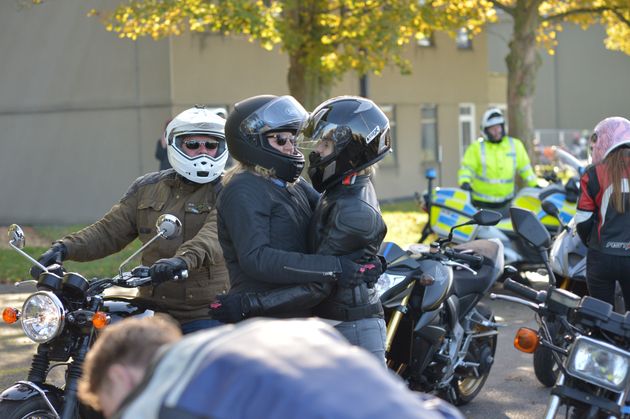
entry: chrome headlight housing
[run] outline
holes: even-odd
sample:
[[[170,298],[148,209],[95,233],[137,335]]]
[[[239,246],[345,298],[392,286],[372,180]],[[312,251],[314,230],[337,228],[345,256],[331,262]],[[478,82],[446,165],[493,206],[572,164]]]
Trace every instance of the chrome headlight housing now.
[[[44,291],[40,291],[29,296],[23,304],[21,316],[21,326],[26,336],[37,343],[44,343],[56,338],[63,328],[65,316],[65,311],[63,305],[57,296],[50,292]]]
[[[578,336],[571,349],[567,362],[567,372],[572,376],[615,392],[621,392],[625,387],[630,375],[630,352],[624,351],[612,345],[584,336]]]

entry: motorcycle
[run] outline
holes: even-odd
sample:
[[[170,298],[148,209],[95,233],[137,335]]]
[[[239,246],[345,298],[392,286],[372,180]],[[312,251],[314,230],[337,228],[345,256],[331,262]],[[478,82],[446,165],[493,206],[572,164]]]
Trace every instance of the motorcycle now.
[[[551,202],[543,200],[542,209],[548,214],[557,218],[560,223],[560,232],[553,240],[549,254],[551,273],[549,277],[551,284],[568,291],[581,297],[589,294],[586,283],[586,257],[587,249],[575,231],[575,222],[573,218],[566,225],[560,218],[558,208]],[[550,387],[555,383],[559,370],[558,366],[554,360],[551,349],[539,346],[534,353],[533,361],[534,369],[537,378],[543,385]],[[563,325],[550,316],[547,320],[554,344],[561,344],[565,331]],[[620,286],[616,283],[615,300],[615,310],[620,313],[624,312],[625,306]],[[556,278],[560,278],[560,282],[556,285]]]
[[[428,184],[428,191],[424,194],[422,208],[428,215],[428,220],[422,231],[419,243],[424,243],[433,233],[439,237],[447,237],[451,227],[469,220],[477,210],[472,203],[470,192],[454,187],[449,188],[433,187],[433,182],[436,177],[435,169],[428,169],[425,174]],[[513,200],[510,206],[531,209],[550,232],[557,232],[561,222],[566,223],[575,215],[577,198],[579,190],[579,177],[573,176],[563,186],[557,179],[547,178],[551,183],[542,189],[529,187],[521,189]],[[541,257],[527,245],[513,230],[509,217],[505,217],[494,226],[469,225],[458,230],[453,238],[456,243],[463,243],[475,239],[499,238],[503,242],[505,255],[505,263],[515,267],[520,272],[534,272],[543,267]],[[554,148],[555,155],[564,163],[579,173],[583,170],[582,163],[567,152],[559,148]],[[559,219],[542,211],[542,201],[552,202],[559,210]]]
[[[553,419],[564,405],[567,417],[580,418],[630,418],[630,311],[623,315],[613,311],[612,305],[588,296],[581,297],[550,284],[547,290],[539,291],[507,279],[503,287],[513,292],[519,297],[491,294],[490,298],[505,300],[527,306],[537,313],[537,320],[540,327],[538,331],[522,327],[517,331],[514,344],[517,349],[527,353],[534,353],[538,347],[548,348],[552,353],[559,369],[545,414],[545,419]],[[553,275],[546,256],[546,248],[550,243],[549,233],[530,211],[512,207],[511,214],[515,230],[544,257],[549,274]],[[554,333],[550,326],[549,318],[563,325],[565,332],[563,340],[559,345],[554,339]]]
[[[452,240],[454,231],[461,226],[454,226],[448,237],[433,243],[430,248],[422,247],[404,251],[394,243],[389,242],[383,243],[380,253],[387,261],[387,269],[375,285],[384,308],[387,323],[386,340],[386,356],[388,367],[405,379],[411,389],[435,394],[456,405],[462,405],[471,401],[481,390],[489,375],[494,359],[497,343],[498,326],[491,310],[479,302],[503,272],[503,247],[499,240],[478,240],[452,247],[447,246]],[[500,221],[501,215],[495,211],[480,210],[465,224],[492,225]]]
[[[10,246],[42,271],[37,280],[30,280],[15,284],[35,283],[38,290],[25,299],[21,309],[6,307],[1,315],[6,323],[13,324],[19,320],[24,334],[38,345],[26,380],[20,381],[0,393],[0,417],[4,419],[53,418],[67,419],[101,417],[98,413],[81,404],[77,397],[77,383],[82,374],[82,365],[86,355],[101,330],[107,325],[131,316],[140,317],[151,316],[155,313],[139,300],[127,297],[104,296],[104,291],[113,286],[132,288],[150,284],[149,268],[144,266],[137,267],[126,273],[123,267],[158,238],[172,239],[181,234],[181,221],[172,215],[164,214],[159,217],[156,223],[157,234],[120,265],[118,275],[112,278],[93,279],[89,281],[77,273],[65,272],[60,265],[43,266],[22,250],[26,242],[22,229],[16,224],[9,227]],[[65,385],[58,387],[47,381],[52,369],[66,365]],[[187,278],[187,271],[181,271],[180,277]]]

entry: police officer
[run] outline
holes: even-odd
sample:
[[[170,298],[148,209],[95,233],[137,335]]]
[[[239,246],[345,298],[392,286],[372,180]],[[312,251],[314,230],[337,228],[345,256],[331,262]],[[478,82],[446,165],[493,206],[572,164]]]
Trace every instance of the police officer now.
[[[501,209],[505,208],[515,194],[515,178],[517,174],[521,177],[526,185],[533,187],[537,185],[537,179],[523,144],[519,139],[508,136],[505,131],[505,119],[501,111],[496,108],[491,108],[484,113],[481,124],[483,136],[469,146],[466,151],[458,175],[458,183],[462,189],[470,191],[475,205],[482,208]]]
[[[228,156],[224,132],[225,120],[202,107],[194,107],[179,114],[168,124],[165,131],[168,159],[173,168],[147,174],[136,179],[120,201],[100,220],[78,232],[65,236],[40,257],[39,261],[45,266],[65,260],[88,261],[102,258],[120,251],[137,237],[144,243],[154,236],[154,224],[161,214],[168,213],[177,216],[183,223],[183,235],[172,240],[154,242],[142,254],[142,263],[150,268],[152,286],[139,288],[139,296],[146,299],[156,310],[168,313],[180,322],[184,334],[220,323],[211,319],[207,307],[217,294],[225,292],[228,287],[228,276],[217,235],[215,203],[221,184],[221,179]],[[190,272],[186,280],[173,281],[184,269]]]

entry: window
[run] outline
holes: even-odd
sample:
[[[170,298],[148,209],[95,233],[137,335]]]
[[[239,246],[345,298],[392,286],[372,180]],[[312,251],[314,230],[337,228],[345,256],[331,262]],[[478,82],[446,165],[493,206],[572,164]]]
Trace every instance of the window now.
[[[418,34],[417,43],[418,46],[425,48],[433,47],[435,45],[434,40],[433,34]]]
[[[457,31],[456,38],[456,44],[458,49],[472,49],[472,40],[469,33],[468,29],[464,28],[462,28]]]
[[[434,104],[426,104],[421,107],[421,161],[426,162],[440,162],[437,126],[437,106]]]
[[[391,147],[392,151],[386,155],[383,159],[379,164],[380,167],[397,167],[397,155],[396,148],[397,150],[396,129],[396,114],[394,105],[378,105],[381,109],[389,119],[391,136]]]
[[[460,157],[463,157],[464,152],[474,139],[475,133],[475,104],[463,103],[459,105],[459,128],[460,150]]]

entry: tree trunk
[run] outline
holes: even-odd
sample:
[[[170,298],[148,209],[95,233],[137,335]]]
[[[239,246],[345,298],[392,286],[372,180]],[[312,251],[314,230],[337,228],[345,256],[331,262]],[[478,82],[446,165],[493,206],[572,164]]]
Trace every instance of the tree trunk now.
[[[316,68],[306,66],[302,56],[296,54],[290,56],[290,63],[287,76],[290,93],[309,111],[311,111],[322,102],[329,97],[332,85],[323,78],[318,72]]]
[[[533,164],[537,163],[537,157],[534,152],[533,142],[534,136],[533,113],[533,102],[535,90],[535,80],[541,61],[537,48],[536,39],[536,33],[539,23],[538,7],[541,0],[519,0],[513,11],[514,28],[512,38],[509,44],[510,51],[506,58],[506,62],[508,70],[508,118],[510,135],[522,139],[525,143]]]

